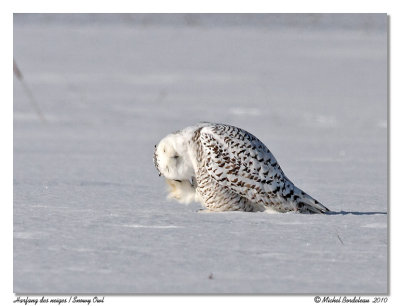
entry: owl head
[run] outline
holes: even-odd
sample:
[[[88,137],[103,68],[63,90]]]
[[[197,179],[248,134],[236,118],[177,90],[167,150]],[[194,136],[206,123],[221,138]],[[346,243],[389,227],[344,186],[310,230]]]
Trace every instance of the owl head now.
[[[153,159],[154,164],[159,173],[160,177],[162,175],[168,179],[180,181],[181,180],[187,180],[194,176],[194,171],[193,166],[188,155],[188,147],[186,142],[183,136],[179,134],[170,134],[161,140],[158,145],[155,146],[155,149]]]

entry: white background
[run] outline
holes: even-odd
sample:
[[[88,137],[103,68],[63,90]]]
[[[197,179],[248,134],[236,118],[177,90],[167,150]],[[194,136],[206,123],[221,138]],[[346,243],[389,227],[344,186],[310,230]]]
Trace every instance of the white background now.
[[[12,102],[11,60],[12,56],[12,12],[151,12],[263,12],[324,12],[328,13],[337,12],[387,12],[391,17],[390,34],[391,56],[391,84],[396,84],[396,59],[394,55],[399,52],[395,33],[397,32],[396,11],[390,1],[381,1],[377,3],[372,1],[355,3],[351,4],[345,1],[335,1],[335,6],[325,5],[321,7],[321,3],[317,1],[305,1],[301,3],[291,2],[287,3],[282,1],[278,5],[268,4],[261,6],[256,1],[253,6],[251,2],[245,7],[237,7],[232,3],[222,3],[218,6],[214,5],[208,5],[208,9],[203,6],[198,8],[194,7],[185,7],[183,2],[159,3],[140,8],[137,4],[126,7],[119,7],[115,4],[111,7],[103,7],[103,3],[89,4],[85,6],[78,2],[70,1],[64,6],[58,4],[57,8],[49,1],[23,2],[19,1],[2,8],[1,23],[3,42],[3,52],[1,57],[3,98],[2,109],[2,118],[1,122],[4,142],[4,148],[2,152],[2,184],[5,195],[3,201],[5,208],[2,222],[3,230],[2,240],[5,247],[3,259],[4,265],[3,269],[4,273],[2,287],[4,291],[2,295],[3,303],[8,305],[14,298],[12,291],[12,182]],[[208,303],[210,298],[219,303],[232,301],[243,303],[242,298],[258,304],[296,302],[313,303],[311,297],[196,297],[191,299],[190,303]],[[393,135],[396,135],[397,127],[394,118],[397,113],[396,96],[396,88],[391,86],[391,154],[392,158],[390,175],[392,186],[396,186],[395,169],[398,169],[395,156],[399,154],[398,145]],[[127,305],[133,302],[142,304],[153,303],[163,303],[170,302],[186,304],[189,297],[106,297],[107,302],[114,300]],[[394,271],[396,267],[396,246],[393,242],[396,231],[396,222],[391,222],[391,272],[391,287],[389,300],[392,304],[395,298],[396,275]],[[396,203],[398,199],[394,192],[396,188],[392,188],[392,193],[390,211],[392,216],[396,216]]]

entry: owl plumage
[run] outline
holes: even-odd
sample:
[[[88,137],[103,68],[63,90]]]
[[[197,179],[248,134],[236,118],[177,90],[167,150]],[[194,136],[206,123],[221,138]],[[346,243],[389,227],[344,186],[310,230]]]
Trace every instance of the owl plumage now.
[[[165,176],[170,192],[168,196],[184,203],[195,201],[199,202],[207,209],[211,211],[246,211],[253,212],[258,211],[281,212],[296,211],[302,213],[324,213],[330,210],[316,200],[295,186],[285,175],[274,156],[264,144],[253,135],[242,129],[224,124],[202,123],[166,136],[156,147],[153,160],[159,174]]]

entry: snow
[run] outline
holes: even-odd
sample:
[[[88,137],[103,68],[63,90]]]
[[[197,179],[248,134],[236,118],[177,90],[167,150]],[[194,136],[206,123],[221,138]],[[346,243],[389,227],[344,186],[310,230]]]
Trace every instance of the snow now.
[[[386,15],[363,16],[336,17],[344,26],[335,26],[335,17],[325,15],[308,27],[272,19],[264,24],[260,18],[244,26],[249,17],[240,19],[240,25],[214,20],[211,27],[198,16],[197,23],[186,25],[180,21],[121,22],[120,16],[113,21],[77,22],[64,16],[56,22],[50,18],[14,15],[14,56],[46,119],[45,124],[38,119],[20,83],[14,77],[14,291],[20,293],[324,293],[384,294],[388,292],[387,163],[387,55]],[[200,121],[222,122],[238,126],[256,135],[272,151],[286,174],[297,185],[333,211],[330,215],[271,214],[230,212],[220,213],[198,213],[199,204],[183,205],[166,199],[166,187],[152,163],[154,145],[167,134]]]

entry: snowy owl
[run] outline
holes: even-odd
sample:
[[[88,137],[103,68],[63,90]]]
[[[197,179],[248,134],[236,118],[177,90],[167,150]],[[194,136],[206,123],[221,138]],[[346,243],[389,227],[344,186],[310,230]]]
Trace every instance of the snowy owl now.
[[[153,160],[159,174],[165,177],[169,190],[169,198],[173,198],[183,203],[188,203],[194,201],[200,202],[207,211],[243,211],[254,212],[258,211],[277,212],[283,212],[294,211],[302,213],[324,213],[330,210],[316,200],[298,188],[287,178],[271,152],[259,139],[242,129],[225,124],[201,123],[168,135],[156,145]]]

